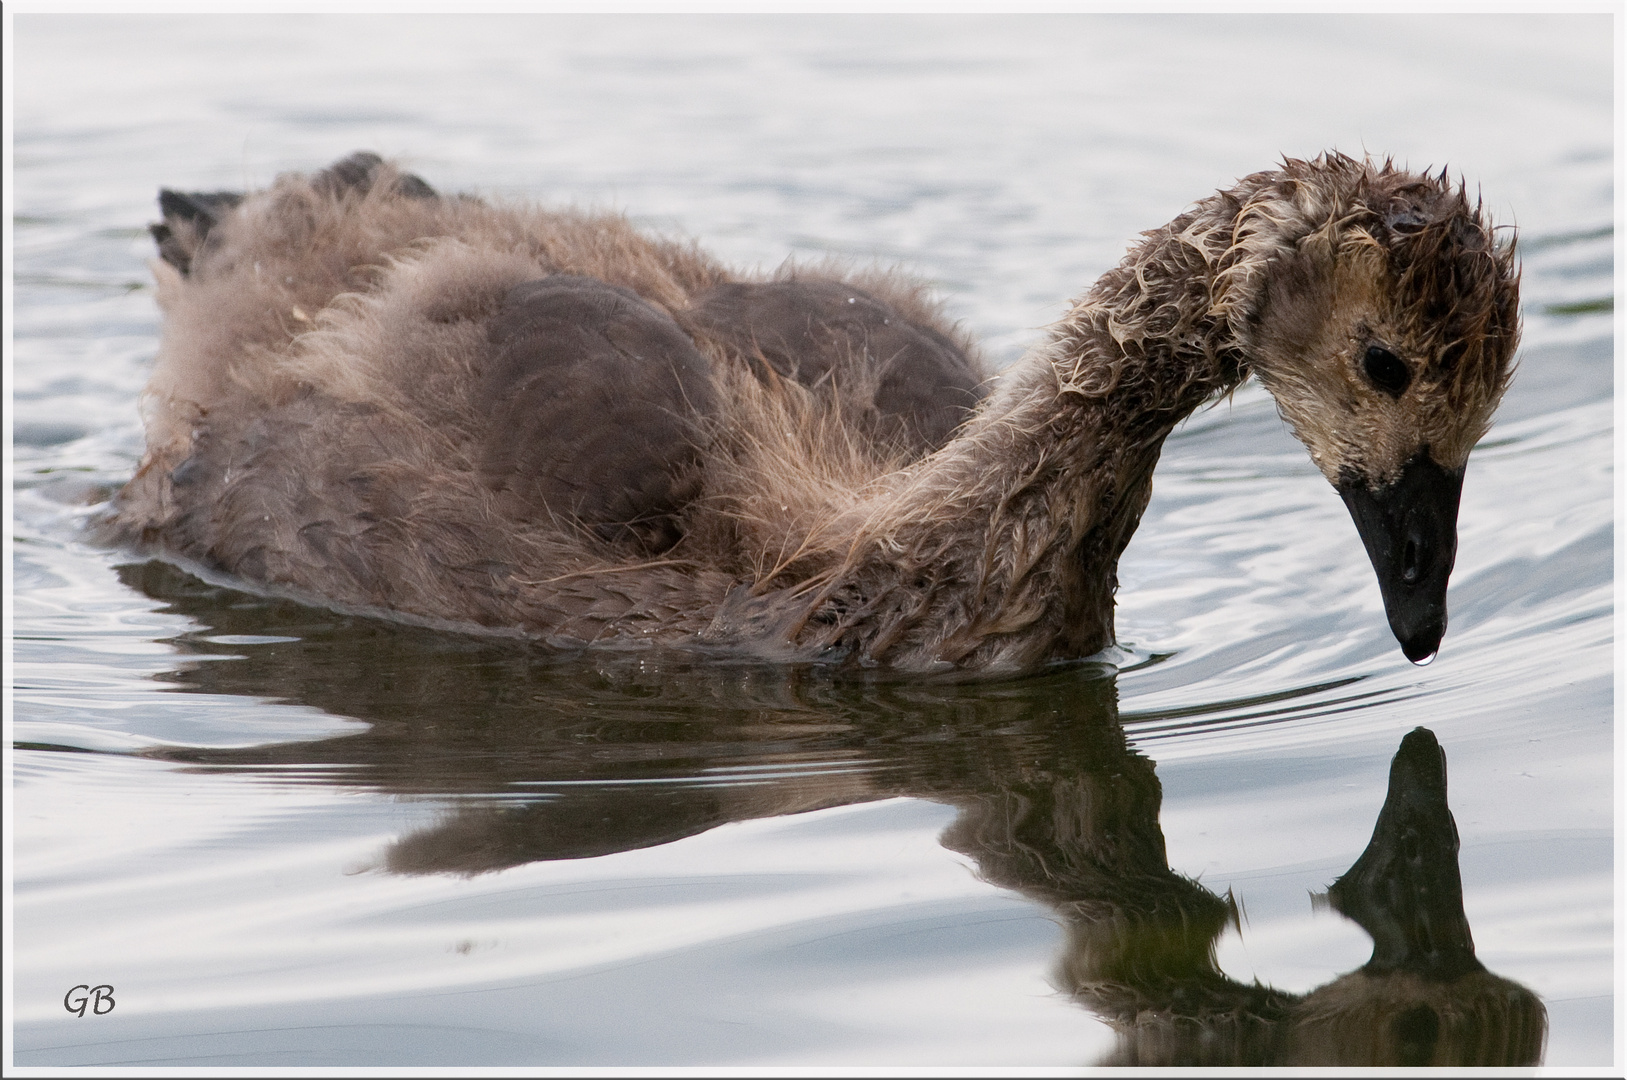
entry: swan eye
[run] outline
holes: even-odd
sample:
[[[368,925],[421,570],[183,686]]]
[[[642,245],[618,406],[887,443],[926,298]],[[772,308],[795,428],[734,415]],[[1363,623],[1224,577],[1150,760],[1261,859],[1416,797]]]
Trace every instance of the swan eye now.
[[[1410,383],[1412,374],[1408,366],[1396,354],[1380,346],[1374,345],[1367,348],[1363,362],[1364,371],[1369,379],[1377,388],[1398,399]]]

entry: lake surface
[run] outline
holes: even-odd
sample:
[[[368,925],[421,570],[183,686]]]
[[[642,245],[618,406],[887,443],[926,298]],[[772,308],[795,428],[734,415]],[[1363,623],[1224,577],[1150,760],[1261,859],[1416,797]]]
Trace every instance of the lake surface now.
[[[134,17],[16,16],[12,354],[12,1039],[16,1066],[664,1065],[1045,1067],[1150,1060],[1158,1021],[1133,1032],[1104,989],[1104,955],[1137,957],[1174,926],[1227,1007],[1319,988],[1367,962],[1373,943],[1356,924],[1314,902],[1368,845],[1401,736],[1425,725],[1448,757],[1465,911],[1485,967],[1539,995],[1548,1015],[1545,1063],[1574,1070],[1615,1061],[1613,136],[1611,17]],[[1388,632],[1372,571],[1344,508],[1255,385],[1192,418],[1168,441],[1147,514],[1121,565],[1117,652],[1024,680],[937,682],[608,651],[563,655],[515,641],[439,633],[262,598],[84,543],[82,522],[132,472],[144,446],[137,406],[160,330],[146,264],[156,188],[245,189],[364,148],[399,157],[437,188],[613,208],[745,266],[828,256],[901,265],[932,282],[997,363],[1013,360],[1136,236],[1241,175],[1333,147],[1459,171],[1521,239],[1524,318],[1520,370],[1493,429],[1470,459],[1445,647],[1430,667],[1408,665]],[[1130,974],[1149,1016],[1181,1013],[1177,984]],[[113,988],[104,1015],[64,1008],[74,986]]]

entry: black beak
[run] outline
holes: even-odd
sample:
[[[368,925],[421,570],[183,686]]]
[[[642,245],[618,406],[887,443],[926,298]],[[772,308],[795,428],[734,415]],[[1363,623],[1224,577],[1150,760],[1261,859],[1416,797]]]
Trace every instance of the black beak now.
[[[1436,653],[1447,626],[1446,595],[1448,579],[1455,560],[1457,519],[1464,469],[1447,470],[1429,458],[1427,447],[1407,462],[1397,480],[1374,491],[1359,476],[1348,472],[1337,487],[1349,510],[1376,571],[1390,626],[1408,659],[1416,663],[1427,662]]]

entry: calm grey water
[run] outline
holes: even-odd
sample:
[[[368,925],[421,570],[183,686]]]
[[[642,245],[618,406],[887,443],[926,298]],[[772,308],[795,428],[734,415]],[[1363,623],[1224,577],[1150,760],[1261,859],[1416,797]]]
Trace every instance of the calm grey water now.
[[[1372,943],[1356,925],[1310,903],[1367,845],[1400,736],[1419,724],[1435,731],[1448,756],[1467,913],[1482,962],[1544,999],[1549,1066],[1610,1066],[1614,1057],[1613,148],[1611,17],[134,17],[16,16],[12,441],[14,1060],[17,1065],[1092,1065],[1115,1053],[1114,1028],[1072,994],[1064,969],[1092,910],[1136,908],[1125,881],[1193,879],[1241,909],[1216,946],[1226,976],[1303,994],[1366,962]],[[364,147],[400,157],[438,188],[613,208],[749,266],[825,255],[900,264],[932,281],[999,363],[1011,360],[1142,231],[1283,153],[1368,152],[1463,173],[1522,239],[1525,333],[1517,382],[1467,474],[1449,635],[1433,666],[1407,665],[1385,627],[1377,587],[1345,510],[1254,386],[1192,419],[1168,442],[1151,507],[1121,566],[1120,651],[1106,662],[1000,683],[925,684],[622,653],[565,656],[262,600],[84,544],[80,523],[134,469],[143,445],[136,405],[160,332],[146,263],[156,188],[243,189]],[[1045,859],[1084,859],[1057,828],[1039,828],[1020,867],[996,835],[1074,799],[1123,810],[1122,835],[1162,839],[1167,866],[1145,851],[1061,900]],[[62,1003],[75,984],[114,986],[114,1011],[77,1018]]]

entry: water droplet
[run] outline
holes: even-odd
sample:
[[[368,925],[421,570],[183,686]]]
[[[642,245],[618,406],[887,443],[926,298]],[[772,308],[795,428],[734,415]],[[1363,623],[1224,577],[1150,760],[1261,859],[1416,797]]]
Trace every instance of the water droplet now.
[[[1412,661],[1416,666],[1423,667],[1428,666],[1435,658],[1438,654],[1438,650]]]

